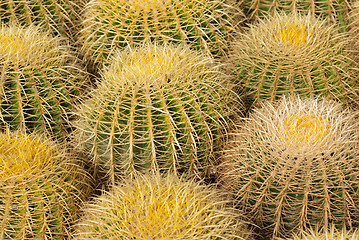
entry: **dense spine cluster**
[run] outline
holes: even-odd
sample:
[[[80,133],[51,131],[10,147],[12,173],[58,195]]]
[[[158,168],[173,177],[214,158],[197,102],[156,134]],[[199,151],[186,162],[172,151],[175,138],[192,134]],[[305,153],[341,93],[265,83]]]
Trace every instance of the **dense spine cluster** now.
[[[241,214],[218,196],[222,194],[218,191],[191,181],[180,180],[172,175],[165,177],[146,175],[148,176],[139,176],[134,180],[130,180],[119,186],[115,186],[111,192],[105,193],[85,208],[83,218],[77,226],[77,233],[74,240],[124,239],[137,239],[141,240],[154,239],[179,240],[216,240],[225,239],[238,240],[253,239],[250,232],[241,218]]]
[[[184,172],[197,175],[208,167],[213,166],[213,150],[219,147],[221,137],[230,115],[238,106],[238,97],[232,90],[232,85],[227,76],[222,73],[219,66],[211,58],[192,51],[187,46],[177,46],[171,45],[161,46],[151,44],[135,49],[128,48],[115,56],[110,65],[103,71],[100,85],[80,107],[77,112],[79,119],[75,124],[76,130],[74,140],[87,152],[92,154],[95,164],[103,166],[113,181],[117,175],[132,174],[139,171],[163,171]]]
[[[267,102],[262,104],[262,108],[256,108],[251,115],[237,131],[233,132],[232,137],[224,152],[224,182],[237,199],[239,208],[243,209],[259,226],[263,227],[269,236],[287,236],[291,231],[298,232],[314,226],[323,227],[326,231],[331,224],[341,227],[352,227],[358,224],[359,210],[359,173],[353,169],[358,169],[359,165],[357,150],[359,146],[358,137],[358,124],[355,113],[343,109],[338,103],[326,100],[315,100],[295,98],[291,99],[283,98],[280,102],[274,103]]]

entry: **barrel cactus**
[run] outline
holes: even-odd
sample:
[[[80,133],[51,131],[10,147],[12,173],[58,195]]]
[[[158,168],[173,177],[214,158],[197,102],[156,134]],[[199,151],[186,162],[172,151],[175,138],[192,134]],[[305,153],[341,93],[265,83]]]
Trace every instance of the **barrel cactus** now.
[[[96,170],[100,165],[113,181],[120,175],[131,175],[136,172],[160,170],[164,171],[183,172],[199,175],[208,167],[213,166],[213,151],[218,147],[229,116],[237,107],[238,96],[232,92],[232,84],[227,76],[222,73],[218,64],[211,58],[191,50],[186,46],[146,44],[136,49],[128,48],[117,53],[110,64],[102,73],[101,81],[98,88],[77,109],[78,121],[74,121],[74,142],[84,151],[92,154]]]
[[[268,100],[273,101],[280,98],[283,94],[305,96],[313,98],[321,96],[340,101],[349,105],[357,99],[358,64],[354,60],[352,56],[351,37],[346,33],[340,33],[335,25],[328,25],[323,21],[310,16],[275,14],[275,17],[269,17],[252,26],[234,42],[230,61],[234,68],[238,80],[246,89],[254,101]]]
[[[66,148],[55,143],[44,137],[41,137],[35,134],[27,134],[19,132],[15,133],[8,131],[0,135],[0,239],[15,239],[19,240],[32,239],[52,239],[56,240],[63,239],[68,239],[73,233],[73,226],[79,217],[81,204],[85,200],[89,193],[90,178],[85,173],[81,166],[77,162],[76,157],[66,152]]]
[[[144,41],[148,40],[160,42],[184,42],[191,45],[193,49],[202,50],[218,55],[222,55],[226,52],[228,43],[233,37],[234,31],[241,18],[240,10],[233,5],[226,4],[224,0],[179,0],[175,1],[169,0],[91,0],[86,6],[80,42],[83,46],[83,52],[96,62],[101,62],[109,58],[116,48],[123,48],[127,46],[139,46]]]
[[[311,227],[317,226],[326,230],[332,225],[339,227],[351,227],[358,224],[359,214],[359,174],[357,170],[359,166],[359,157],[357,153],[359,146],[357,112],[347,109],[343,109],[340,104],[334,101],[327,100],[292,98],[284,98],[280,101],[273,103],[267,102],[262,104],[262,108],[256,108],[252,114],[238,130],[232,132],[231,139],[226,146],[223,156],[222,179],[223,183],[236,198],[238,206],[265,230],[266,234],[278,237],[288,236],[292,232],[296,233],[306,230]]]
[[[81,90],[82,86],[86,80],[86,76],[75,58],[66,46],[62,45],[61,38],[55,38],[48,35],[47,32],[42,32],[36,27],[32,26],[28,27],[6,26],[3,25],[0,29],[0,64],[1,68],[0,95],[0,129],[4,130],[8,127],[13,130],[21,129],[24,130],[46,132],[60,139],[66,138],[69,128],[68,124],[70,117],[69,113],[73,107],[75,101]]]
[[[132,239],[145,240],[150,239],[183,240],[191,239],[196,240],[217,240],[224,239],[239,240],[252,239],[251,234],[245,223],[241,218],[241,214],[220,197],[221,192],[195,182],[177,178],[172,175],[165,177],[146,175],[136,177],[136,179],[114,187],[112,190],[95,199],[92,204],[88,204],[84,211],[84,215],[77,227],[77,231],[74,240],[125,239]]]
[[[79,27],[80,16],[79,15],[81,8],[85,6],[84,0],[0,0],[0,22],[8,24],[16,24],[24,26],[37,25],[43,29],[50,31],[55,35],[61,35],[66,36],[75,41],[75,36]]]
[[[292,0],[279,0],[281,1],[273,0],[239,0],[239,4],[245,13],[249,18],[254,20],[258,20],[258,18],[264,18],[269,15],[273,15],[277,12],[284,12],[287,14],[294,13],[298,13],[304,15],[310,15],[318,17],[322,17],[327,23],[332,24],[338,24],[342,30],[346,29],[349,22],[349,15],[351,8],[351,4],[352,0],[347,1],[345,0],[335,0],[331,1],[315,0],[309,0],[311,1],[303,0],[294,1]]]

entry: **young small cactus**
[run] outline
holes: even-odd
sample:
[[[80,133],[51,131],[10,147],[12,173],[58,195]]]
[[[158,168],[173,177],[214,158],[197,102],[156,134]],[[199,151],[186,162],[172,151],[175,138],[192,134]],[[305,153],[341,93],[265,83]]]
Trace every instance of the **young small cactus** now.
[[[280,101],[275,103],[266,102],[262,104],[262,108],[256,108],[252,114],[239,129],[233,132],[231,141],[226,145],[223,157],[224,161],[222,169],[222,181],[237,199],[238,206],[255,221],[257,225],[263,228],[268,235],[284,237],[292,232],[296,233],[317,225],[326,229],[332,224],[338,227],[351,227],[359,222],[359,174],[356,170],[359,166],[359,157],[357,153],[359,146],[357,113],[347,109],[343,109],[339,103],[327,100],[302,99],[298,98],[284,98]]]
[[[109,59],[116,48],[132,47],[141,45],[143,41],[171,42],[180,43],[184,42],[191,45],[193,49],[200,50],[220,56],[226,54],[229,41],[233,39],[233,34],[239,22],[241,14],[240,10],[233,5],[228,4],[223,0],[110,0],[91,0],[86,7],[81,34],[81,42],[85,55],[97,62]]]
[[[38,28],[33,26],[27,27],[22,27],[12,26],[8,27],[3,25],[0,29],[0,64],[1,68],[0,91],[0,129],[5,129],[8,127],[13,130],[19,129],[33,131],[46,132],[54,136],[59,139],[64,139],[68,133],[69,125],[70,112],[77,96],[86,79],[86,75],[82,70],[76,59],[66,46],[61,45],[61,38],[50,37],[46,32],[40,32]]]
[[[229,205],[227,201],[221,200],[221,192],[192,181],[186,181],[170,175],[165,177],[145,175],[136,177],[134,180],[126,181],[121,185],[114,187],[111,192],[104,194],[86,207],[82,219],[78,225],[74,240],[127,239],[135,239],[142,240],[155,239],[178,240],[207,240],[211,239],[216,240],[224,239],[239,240],[252,239],[251,233],[248,229],[239,212]]]
[[[352,57],[351,48],[351,39],[348,33],[339,33],[336,25],[329,25],[322,21],[310,16],[275,14],[275,17],[269,17],[250,27],[233,45],[233,50],[231,54],[231,63],[235,68],[236,74],[240,83],[244,85],[250,96],[257,102],[264,100],[274,101],[284,95],[299,95],[313,98],[321,96],[340,101],[349,105],[357,99],[358,65]]]
[[[77,109],[78,121],[74,122],[75,129],[74,142],[80,146],[84,151],[92,154],[95,165],[101,165],[114,183],[116,176],[131,174],[140,171],[164,171],[185,172],[198,175],[208,167],[213,166],[213,151],[219,147],[221,137],[231,113],[236,110],[238,97],[232,90],[232,84],[226,75],[221,72],[218,64],[211,58],[191,50],[186,46],[146,44],[142,47],[133,49],[127,48],[116,55],[109,66],[102,73],[102,78],[99,86],[83,104]]]
[[[68,239],[73,233],[73,226],[78,219],[82,202],[89,196],[89,189],[90,179],[85,173],[81,166],[77,162],[76,157],[65,152],[65,148],[45,138],[34,134],[28,135],[20,132],[15,133],[9,132],[0,134],[0,239],[17,239],[15,240],[36,239],[42,240],[51,239],[57,240],[64,239]]]
[[[359,238],[359,230],[349,231],[345,229],[339,230],[334,227],[331,227],[331,228],[327,230],[323,230],[319,231],[318,229],[307,231],[300,234],[293,235],[290,239],[293,240],[358,240]]]
[[[74,41],[75,41],[76,30],[79,26],[80,17],[79,14],[81,9],[85,4],[83,0],[0,0],[0,19],[2,23],[11,24],[15,24],[24,26],[37,25],[46,31],[50,31],[55,35],[60,35],[68,37]]]
[[[238,0],[239,4],[243,10],[246,15],[251,19],[256,20],[259,18],[264,18],[269,15],[273,15],[277,12],[283,12],[289,14],[298,13],[302,15],[307,15],[309,14],[316,17],[322,17],[324,21],[330,24],[335,24],[339,25],[342,30],[345,30],[349,22],[349,13],[351,9],[351,1],[341,0],[326,1],[320,0],[309,0],[311,1],[303,0],[294,1],[292,0],[279,0],[281,1],[273,0]]]

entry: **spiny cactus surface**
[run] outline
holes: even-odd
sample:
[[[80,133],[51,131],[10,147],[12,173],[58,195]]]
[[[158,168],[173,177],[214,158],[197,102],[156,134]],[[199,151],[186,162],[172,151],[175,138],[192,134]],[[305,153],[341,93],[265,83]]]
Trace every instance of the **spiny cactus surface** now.
[[[142,47],[134,49],[129,48],[117,54],[102,74],[101,84],[79,108],[77,112],[79,120],[74,123],[76,129],[74,139],[84,151],[91,153],[96,165],[101,165],[113,181],[117,175],[132,174],[139,171],[163,171],[186,172],[190,174],[198,174],[210,166],[214,166],[213,153],[218,146],[229,116],[237,107],[238,96],[232,92],[232,85],[227,76],[222,73],[219,67],[211,58],[193,51],[185,46],[146,44]]]
[[[66,137],[69,127],[68,122],[71,117],[68,113],[71,111],[76,98],[80,93],[81,88],[86,79],[86,74],[82,70],[76,59],[65,45],[61,45],[61,38],[50,37],[46,32],[40,32],[39,29],[33,26],[24,28],[15,26],[8,27],[3,25],[0,29],[0,62],[1,70],[0,91],[0,128],[4,130],[9,127],[13,130],[19,129],[32,131],[35,130],[52,134],[58,139]]]
[[[76,32],[76,27],[79,23],[79,14],[81,9],[85,4],[83,0],[0,0],[0,19],[2,23],[11,24],[16,24],[24,26],[29,26],[33,24],[38,26],[45,30],[51,31],[54,35],[64,35],[74,40]]]
[[[180,180],[172,175],[165,177],[146,175],[114,187],[112,191],[97,198],[92,204],[88,204],[84,211],[84,216],[78,225],[75,240],[96,239],[134,239],[143,240],[154,239],[179,240],[192,239],[197,240],[218,239],[252,239],[250,232],[241,218],[241,214],[232,207],[225,201],[220,198],[221,193],[206,186],[190,181]]]
[[[302,15],[310,15],[318,17],[322,17],[327,23],[334,24],[338,24],[342,30],[345,30],[349,22],[349,14],[352,7],[351,6],[352,0],[335,0],[331,1],[315,0],[309,0],[311,1],[303,0],[294,1],[292,0],[238,0],[239,4],[247,16],[251,19],[265,18],[266,16],[275,14],[275,12],[284,12],[287,14],[294,13],[298,13]]]
[[[327,230],[323,230],[319,231],[318,229],[307,231],[300,234],[295,235],[290,239],[295,240],[358,240],[359,238],[359,231],[357,230],[349,231],[344,229],[340,230],[336,229],[335,227],[331,227],[331,228]]]
[[[238,206],[256,222],[271,237],[287,237],[292,232],[296,233],[314,226],[327,229],[332,224],[338,227],[350,227],[358,224],[359,210],[359,195],[358,174],[359,161],[357,151],[359,147],[357,113],[343,108],[337,102],[326,100],[316,100],[296,98],[284,98],[280,101],[275,103],[263,103],[261,108],[256,108],[249,118],[245,120],[244,124],[231,134],[231,141],[225,146],[222,180],[236,198]]]
[[[353,58],[351,42],[351,37],[346,33],[339,33],[336,26],[327,24],[323,21],[310,16],[274,14],[275,16],[267,18],[252,26],[234,42],[230,63],[235,66],[234,70],[238,80],[245,88],[256,102],[267,100],[273,101],[286,94],[291,95],[299,95],[313,98],[320,96],[340,101],[348,104],[357,99],[358,65]]]
[[[32,239],[52,239],[56,240],[61,239],[68,239],[73,233],[73,226],[78,219],[82,202],[88,196],[90,179],[85,173],[81,166],[77,164],[77,161],[75,157],[65,152],[64,148],[44,138],[34,134],[30,135],[22,133],[12,133],[8,132],[0,134],[0,239],[14,239],[19,240]]]
[[[116,48],[123,48],[127,46],[139,46],[144,41],[148,40],[160,42],[174,42],[179,43],[184,42],[191,45],[193,49],[206,51],[215,55],[222,55],[226,52],[228,43],[233,37],[234,30],[238,24],[241,15],[239,9],[234,5],[227,4],[224,0],[178,0],[174,1],[170,0],[91,0],[86,7],[81,34],[81,42],[86,55],[98,62],[108,59]]]

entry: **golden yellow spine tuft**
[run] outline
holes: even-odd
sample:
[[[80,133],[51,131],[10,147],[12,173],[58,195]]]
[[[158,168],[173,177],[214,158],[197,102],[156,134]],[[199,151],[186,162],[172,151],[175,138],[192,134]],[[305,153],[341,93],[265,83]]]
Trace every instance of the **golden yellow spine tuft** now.
[[[306,43],[308,36],[308,34],[304,26],[298,25],[294,25],[296,24],[290,25],[286,24],[281,30],[278,36],[279,41],[290,44],[296,45],[298,46],[303,44]]]

